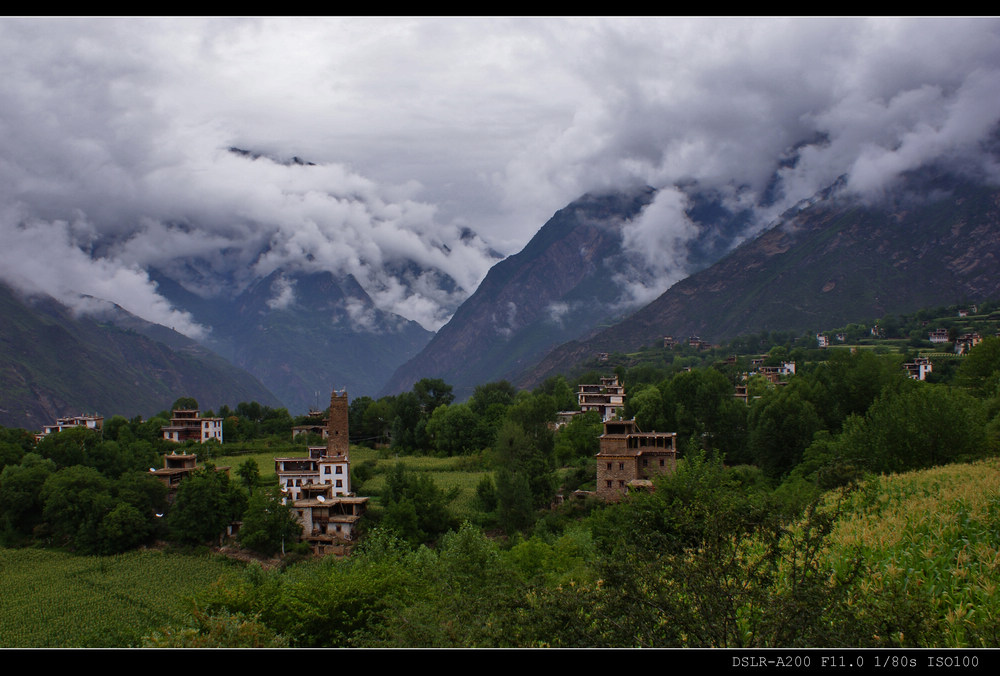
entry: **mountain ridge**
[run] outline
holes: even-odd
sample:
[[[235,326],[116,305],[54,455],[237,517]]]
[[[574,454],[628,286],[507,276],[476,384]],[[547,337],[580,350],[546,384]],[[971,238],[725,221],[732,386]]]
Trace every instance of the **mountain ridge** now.
[[[476,290],[458,309],[421,352],[399,368],[382,390],[383,394],[405,391],[422,377],[443,378],[452,385],[460,398],[468,397],[474,386],[517,370],[558,340],[560,311],[564,314],[574,312],[573,302],[582,294],[593,305],[597,302],[610,307],[621,292],[610,284],[589,293],[575,293],[599,277],[606,263],[621,251],[621,225],[651,202],[656,191],[645,187],[631,192],[584,196],[554,214],[521,251],[494,265]],[[599,316],[583,319],[592,323],[601,319],[600,311],[583,308],[587,314]],[[540,328],[542,324],[552,324],[548,331]],[[608,277],[614,272],[605,268]]]
[[[254,400],[266,405],[278,406],[281,402],[256,379],[192,340],[165,327],[149,323],[110,303],[94,300],[98,314],[78,316],[52,297],[36,295],[26,297],[0,282],[0,313],[4,318],[0,336],[0,425],[37,429],[59,417],[83,412],[147,416],[165,409],[180,396],[193,396],[206,408]]]
[[[596,352],[627,351],[661,341],[666,334],[682,339],[695,335],[712,342],[767,330],[806,331],[892,313],[910,312],[923,306],[1000,297],[1000,190],[930,170],[911,175],[904,186],[881,203],[867,205],[844,199],[836,190],[783,216],[775,225],[739,246],[715,264],[680,281],[648,305],[618,323],[585,339],[565,343],[552,351],[518,379],[520,386],[531,387],[554,373],[565,373]]]

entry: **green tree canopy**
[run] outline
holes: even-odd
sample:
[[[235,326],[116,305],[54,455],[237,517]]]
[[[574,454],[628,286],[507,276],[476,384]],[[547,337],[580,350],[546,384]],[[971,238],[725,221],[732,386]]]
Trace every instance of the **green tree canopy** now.
[[[196,399],[192,397],[180,397],[171,406],[171,411],[176,410],[197,410],[200,408]]]
[[[383,524],[394,530],[403,538],[414,545],[435,540],[438,536],[459,525],[448,506],[457,495],[457,490],[446,492],[437,487],[433,480],[424,473],[408,471],[403,463],[395,463],[386,476],[386,484],[381,496],[384,513]]]
[[[186,543],[197,544],[215,541],[225,530],[229,523],[240,518],[246,507],[246,496],[234,486],[225,472],[217,471],[213,465],[206,463],[205,467],[193,473],[180,484],[175,501],[168,514],[168,524],[173,538]]]
[[[241,545],[265,555],[270,556],[282,549],[283,545],[295,541],[303,529],[287,505],[282,504],[280,491],[272,487],[255,491],[250,497],[247,509],[243,516],[243,522],[238,535],[238,540]]]
[[[995,396],[1000,394],[1000,337],[988,337],[983,339],[981,343],[973,348],[963,360],[958,372],[958,382],[978,396]]]

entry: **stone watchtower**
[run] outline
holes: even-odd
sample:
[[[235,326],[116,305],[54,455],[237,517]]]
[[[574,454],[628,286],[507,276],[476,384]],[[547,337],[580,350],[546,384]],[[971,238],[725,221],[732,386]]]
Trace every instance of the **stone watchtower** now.
[[[347,456],[349,452],[348,425],[348,397],[345,389],[340,395],[336,391],[332,391],[328,423],[328,437],[326,447],[328,456]]]

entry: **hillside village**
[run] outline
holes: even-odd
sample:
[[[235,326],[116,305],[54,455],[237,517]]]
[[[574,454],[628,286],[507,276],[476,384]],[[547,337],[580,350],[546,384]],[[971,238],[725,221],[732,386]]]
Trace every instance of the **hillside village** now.
[[[189,397],[148,421],[89,413],[61,418],[36,433],[1,429],[5,465],[0,476],[0,534],[8,548],[32,543],[96,555],[158,547],[203,547],[293,568],[320,557],[367,567],[371,552],[396,547],[401,562],[422,551],[446,558],[465,547],[486,548],[514,567],[494,589],[529,583],[536,593],[555,594],[560,580],[575,580],[574,603],[597,603],[614,615],[631,614],[632,585],[647,564],[620,569],[615,566],[654,551],[691,580],[700,579],[681,541],[661,540],[668,533],[696,533],[694,542],[722,542],[712,528],[745,533],[748,543],[809,513],[827,491],[844,491],[879,474],[913,471],[997,455],[1000,439],[994,410],[1000,361],[997,311],[987,304],[961,317],[954,308],[798,336],[749,336],[721,346],[667,339],[639,353],[595,355],[593,366],[572,380],[554,377],[532,391],[518,391],[507,382],[483,383],[466,402],[457,402],[447,382],[423,378],[406,394],[374,400],[333,390],[328,408],[297,417],[252,402],[205,412]],[[703,545],[706,566],[736,557],[746,569],[728,572],[739,577],[759,564]],[[567,644],[616,645],[611,637],[578,636]],[[332,637],[309,639],[291,628],[296,645],[329,645]],[[674,642],[637,617],[651,642]],[[867,620],[852,616],[838,627],[868,627]],[[728,638],[705,636],[697,644],[725,645]],[[447,639],[423,637],[418,644],[451,645]],[[817,612],[836,615],[838,607],[819,603]],[[233,601],[217,599],[207,606],[221,611]],[[444,566],[440,584],[456,584]],[[616,533],[632,533],[627,550]],[[713,504],[710,520],[698,515]],[[387,581],[378,594],[393,594]],[[915,637],[925,630],[905,625]],[[275,616],[267,626],[285,626]]]
[[[447,450],[447,455],[467,453],[481,444],[489,445],[489,434],[474,417],[483,404],[476,396],[466,404],[456,404],[446,383],[425,379],[414,388],[418,427],[373,432],[370,424],[380,403],[365,397],[349,402],[346,393],[333,393],[327,413],[312,411],[297,424],[286,423],[293,444],[300,439],[317,439],[325,445],[307,445],[303,455],[273,456],[274,480],[281,493],[278,497],[301,528],[300,540],[315,553],[346,553],[359,536],[361,522],[371,500],[352,491],[350,438],[370,447],[406,448],[409,442]],[[621,367],[622,355],[602,354],[595,363],[606,369],[615,365],[616,373],[578,382],[575,393],[551,389],[550,401],[572,402],[574,407],[546,414],[547,438],[576,436],[576,450],[562,452],[574,454],[585,448],[592,448],[590,481],[577,479],[560,487],[551,469],[535,479],[538,500],[549,500],[557,487],[561,498],[594,496],[606,501],[618,501],[630,490],[654,490],[654,477],[673,472],[689,441],[684,426],[672,428],[661,415],[651,415],[647,404],[653,392],[644,378],[641,353],[628,370]],[[952,308],[953,320],[917,319],[920,329],[891,325],[899,320],[878,321],[869,328],[852,327],[817,334],[811,353],[800,340],[791,352],[784,348],[762,355],[731,355],[715,363],[714,372],[729,374],[729,397],[748,409],[770,390],[784,388],[794,381],[803,358],[816,359],[825,351],[856,341],[849,351],[878,349],[880,345],[899,347],[900,339],[885,336],[887,332],[909,334],[904,346],[911,360],[898,362],[897,368],[911,380],[927,381],[942,370],[953,373],[957,363],[982,343],[982,334],[997,334],[995,311],[980,315],[976,306]],[[202,455],[208,460],[233,443],[222,434],[226,425],[234,435],[233,416],[202,415],[198,409],[181,407],[173,410],[167,422],[158,428],[163,441],[185,448],[183,452],[171,451],[162,456],[161,467],[150,467],[150,475],[161,480],[168,490],[167,503],[172,503],[183,479],[204,468],[196,462],[201,445],[213,449]],[[728,347],[713,346],[693,336],[683,343],[665,335],[657,355],[674,360],[681,373],[691,374],[696,355],[716,354],[748,342],[743,339]],[[77,429],[104,434],[104,418],[96,414],[62,417],[33,436],[37,444],[54,434]],[[726,438],[734,431],[702,428],[705,446],[711,449],[713,437]],[[629,397],[622,376],[640,374]],[[239,520],[226,524],[225,532],[233,537],[239,530]],[[515,402],[513,389],[500,392],[509,406]],[[352,417],[359,428],[352,438]],[[230,467],[214,467],[229,476]],[[543,444],[533,452],[550,452]],[[575,428],[591,430],[581,436]],[[735,461],[742,456],[729,450]],[[949,326],[934,326],[936,320]]]

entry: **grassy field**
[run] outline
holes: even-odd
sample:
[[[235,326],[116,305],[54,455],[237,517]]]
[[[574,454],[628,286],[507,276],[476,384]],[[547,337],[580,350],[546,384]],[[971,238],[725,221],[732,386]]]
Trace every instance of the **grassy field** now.
[[[180,624],[188,611],[187,599],[197,591],[216,580],[223,571],[234,565],[222,558],[150,551],[136,551],[109,557],[83,557],[50,550],[28,549],[0,549],[0,647],[125,647],[141,645],[142,637],[168,624]]]

